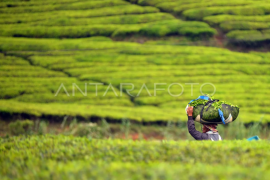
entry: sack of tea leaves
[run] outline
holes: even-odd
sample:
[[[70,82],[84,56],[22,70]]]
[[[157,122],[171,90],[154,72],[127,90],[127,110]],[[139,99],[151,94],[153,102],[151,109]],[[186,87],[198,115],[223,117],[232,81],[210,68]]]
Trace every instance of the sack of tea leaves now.
[[[200,96],[200,97],[196,99],[191,101],[188,106],[193,106],[193,119],[198,122],[207,124],[208,123],[227,124],[235,120],[237,117],[239,113],[239,109],[237,105],[233,105],[229,103],[215,99],[212,100],[210,97],[206,96]]]

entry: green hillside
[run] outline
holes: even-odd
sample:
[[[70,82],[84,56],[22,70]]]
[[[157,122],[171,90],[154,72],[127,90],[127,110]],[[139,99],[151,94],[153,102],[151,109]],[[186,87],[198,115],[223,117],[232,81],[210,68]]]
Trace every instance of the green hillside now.
[[[26,114],[41,117],[51,116],[62,117],[66,115],[88,118],[99,118],[103,117],[112,120],[120,120],[124,118],[137,121],[171,121],[186,120],[184,109],[187,103],[201,94],[200,91],[211,94],[215,91],[215,97],[239,105],[240,109],[239,120],[246,122],[259,121],[262,117],[264,122],[270,121],[268,96],[269,92],[269,55],[265,53],[240,53],[213,47],[157,45],[142,44],[126,42],[116,42],[104,37],[95,37],[91,38],[58,40],[52,39],[1,38],[0,45],[1,51],[6,53],[1,55],[1,73],[1,90],[0,111],[4,114]],[[134,89],[127,94],[126,90],[133,89],[131,84],[123,84],[121,90],[121,83],[130,83],[134,84]],[[191,85],[185,83],[199,83],[193,87],[193,96],[191,96]],[[154,91],[155,82],[160,84],[155,86],[162,90]],[[73,91],[73,82],[77,85]],[[92,83],[103,83],[103,85],[96,85]],[[204,83],[213,83],[209,85]]]
[[[269,17],[270,9],[270,1],[266,0],[229,0],[225,1],[211,0],[170,0],[166,1],[156,0],[139,0],[136,2],[140,5],[148,5],[156,7],[163,11],[171,13],[181,17],[182,19],[189,20],[202,21],[207,23],[213,27],[217,27],[224,33],[226,33],[226,37],[231,41],[229,42],[236,45],[253,46],[257,46],[263,43],[268,43],[270,38],[270,15]]]
[[[132,180],[221,179],[256,179],[265,180],[269,179],[269,148],[270,100],[270,55],[269,51],[270,25],[270,0],[231,0],[225,1],[207,0],[42,0],[0,0],[0,180],[30,180],[34,179],[47,180],[86,180],[90,179],[105,180]],[[206,94],[222,101],[214,103],[213,107],[217,108],[224,102],[238,106],[240,111],[236,121],[227,125],[220,124],[217,130],[195,122],[196,132],[191,120],[187,129],[187,115],[185,109],[190,100]],[[222,141],[212,142],[214,136],[222,136]],[[191,141],[194,139],[208,139],[205,141]],[[196,108],[197,100],[191,105]],[[222,109],[225,117],[228,111]]]
[[[249,30],[260,33],[267,30],[267,1],[262,5],[256,5],[254,1],[228,1],[224,2],[210,1],[185,1],[171,0],[165,3],[159,0],[142,0],[138,1],[108,0],[97,1],[75,0],[45,1],[37,0],[31,1],[7,0],[0,2],[0,85],[0,109],[2,117],[23,116],[35,119],[39,117],[43,118],[52,117],[61,120],[65,115],[82,117],[84,119],[98,119],[105,118],[109,120],[119,121],[125,119],[143,122],[174,121],[182,121],[186,120],[184,108],[189,101],[196,98],[203,93],[214,94],[216,98],[240,105],[240,115],[238,119],[246,123],[256,121],[270,122],[270,118],[268,105],[269,85],[269,54],[254,52],[247,53],[233,52],[222,48],[194,46],[160,45],[158,44],[172,44],[160,38],[172,37],[177,40],[183,38],[194,40],[200,40],[211,39],[218,32],[212,27],[218,27],[224,32],[237,38],[237,32],[244,38],[254,38]],[[132,37],[158,38],[143,44],[127,42],[112,41],[116,37]],[[240,22],[250,24],[251,29],[243,29]],[[192,90],[190,83],[197,83]],[[253,11],[246,11],[251,7]],[[263,28],[260,23],[264,24]]]

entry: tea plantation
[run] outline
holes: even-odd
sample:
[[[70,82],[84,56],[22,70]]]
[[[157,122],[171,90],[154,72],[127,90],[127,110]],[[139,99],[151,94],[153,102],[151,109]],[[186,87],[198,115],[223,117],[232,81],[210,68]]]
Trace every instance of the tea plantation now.
[[[240,109],[239,120],[247,123],[257,121],[270,122],[268,97],[269,93],[269,54],[254,52],[247,53],[233,52],[222,48],[195,46],[158,45],[155,41],[143,44],[123,41],[113,41],[117,37],[157,38],[171,36],[176,38],[185,37],[192,39],[210,39],[218,33],[213,27],[218,27],[230,37],[237,39],[240,32],[242,38],[254,38],[250,31],[259,34],[268,31],[267,21],[268,5],[267,1],[255,1],[228,1],[224,2],[191,0],[193,1],[171,0],[165,3],[159,0],[141,0],[137,1],[109,0],[96,1],[76,0],[43,1],[39,0],[29,1],[5,0],[0,2],[0,90],[0,111],[2,117],[26,117],[31,119],[46,118],[55,118],[61,121],[65,115],[80,117],[85,120],[99,119],[104,118],[108,120],[119,121],[127,119],[139,122],[149,122],[186,121],[186,115],[183,109],[189,101],[203,93],[211,94],[215,93],[215,97],[239,105]]]
[[[29,0],[1,0],[0,5],[0,180],[59,179],[75,180],[82,179],[112,180],[173,179],[258,179],[265,180],[269,179],[270,156],[268,140],[253,141],[241,140],[258,134],[262,140],[269,138],[270,111],[269,107],[270,83],[270,53],[253,50],[268,51],[270,24],[270,0],[231,0],[225,1],[207,0]],[[188,102],[203,94],[210,94],[217,98],[239,106],[240,112],[236,122],[228,126],[219,126],[220,135],[227,140],[218,142],[206,141],[189,141],[191,138],[186,127],[187,118],[185,108]],[[259,45],[265,49],[258,49]],[[235,52],[239,48],[242,52]],[[241,139],[229,141],[227,139]]]
[[[125,42],[115,42],[105,37],[98,37],[75,39],[65,39],[61,40],[53,39],[1,38],[0,42],[0,50],[6,54],[1,54],[0,66],[1,72],[1,91],[0,110],[3,115],[22,114],[37,117],[62,117],[66,115],[82,117],[86,119],[97,118],[104,118],[119,121],[124,118],[132,120],[145,122],[168,121],[186,121],[185,106],[190,100],[198,97],[202,92],[210,94],[215,93],[215,97],[239,105],[240,109],[239,119],[245,123],[257,121],[270,122],[268,94],[269,96],[269,53],[242,53],[234,52],[224,49],[211,47],[189,46],[154,45]],[[195,83],[191,93],[191,85],[186,83]],[[155,85],[160,90],[154,90]]]
[[[164,141],[134,141],[112,140],[90,140],[86,138],[79,138],[63,136],[32,136],[30,137],[17,137],[5,139],[0,139],[0,175],[2,180],[15,179],[116,179],[179,179],[201,179],[205,178],[210,179],[267,179],[269,176],[269,142],[265,141],[257,142],[249,142],[244,140],[217,142]]]

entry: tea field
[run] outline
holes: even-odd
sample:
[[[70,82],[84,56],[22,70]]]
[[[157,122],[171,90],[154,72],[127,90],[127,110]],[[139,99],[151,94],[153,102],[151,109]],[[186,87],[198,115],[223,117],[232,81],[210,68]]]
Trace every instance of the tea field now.
[[[202,94],[215,94],[215,98],[227,101],[239,105],[240,109],[239,121],[247,123],[258,121],[265,123],[270,122],[269,99],[269,54],[256,52],[243,53],[230,51],[224,48],[197,46],[184,46],[160,44],[155,38],[171,37],[177,39],[186,38],[196,40],[212,39],[220,30],[229,34],[240,32],[243,37],[253,38],[249,31],[266,32],[268,28],[267,23],[267,1],[255,1],[232,1],[221,2],[213,1],[194,1],[171,0],[165,3],[159,0],[141,0],[137,1],[109,0],[96,1],[76,0],[43,1],[39,0],[29,1],[5,0],[0,2],[0,115],[5,119],[26,118],[35,120],[44,118],[62,121],[64,116],[78,117],[84,120],[97,120],[104,119],[119,122],[126,119],[136,122],[147,123],[151,122],[186,121],[186,116],[184,108],[188,102]],[[152,39],[143,44],[125,41],[115,41],[118,36],[124,39],[130,37]],[[242,28],[241,23],[246,23],[252,28]],[[263,28],[260,23],[264,24]]]
[[[215,97],[239,105],[240,109],[239,120],[247,123],[257,121],[270,122],[269,109],[269,54],[255,52],[245,53],[233,52],[225,49],[210,47],[139,44],[130,42],[116,42],[106,37],[97,37],[74,39],[39,39],[2,37],[0,42],[1,58],[0,74],[1,88],[0,112],[3,116],[26,115],[30,117],[58,117],[62,121],[65,115],[81,117],[87,119],[104,118],[110,120],[120,121],[126,119],[142,122],[175,121],[186,121],[185,106],[191,99],[195,99],[202,93],[215,94]],[[195,83],[192,90],[190,83]]]
[[[266,52],[258,52],[252,51],[236,52],[238,47],[267,45],[269,38],[269,20],[270,2],[260,0],[238,0],[232,1],[200,0],[58,0],[1,0],[0,5],[0,180],[56,179],[107,179],[117,180],[126,179],[248,179],[269,179],[269,141],[263,140],[250,142],[242,139],[259,134],[261,139],[270,139],[268,128],[270,121],[269,97],[270,93],[270,54]],[[219,133],[226,140],[221,142],[203,141],[192,141],[187,129],[185,108],[188,102],[203,94],[211,94],[216,98],[240,106],[240,113],[236,122],[228,126],[219,126]],[[224,43],[223,39],[228,40],[229,44]],[[237,45],[234,50],[230,45]],[[219,37],[223,41],[219,45]]]
[[[46,136],[16,137],[0,139],[0,175],[2,180],[15,179],[110,179],[177,179],[181,176],[181,179],[224,179],[228,178],[235,179],[267,179],[269,176],[269,142],[265,141],[256,142],[250,142],[243,140],[218,142],[174,141],[142,141],[108,140],[96,140],[67,136],[50,136]]]
[[[223,33],[226,33],[226,37],[230,40],[230,43],[238,45],[251,46],[256,46],[269,42],[270,35],[269,34],[270,30],[269,23],[270,2],[267,0],[250,0],[246,1],[242,0],[230,0],[226,1],[210,0],[194,0],[190,1],[182,0],[170,0],[165,2],[160,0],[139,0],[136,2],[140,5],[150,5],[159,8],[160,10],[174,14],[185,20],[193,20],[205,22],[211,26],[219,28]]]
[[[206,23],[195,21],[183,21],[174,17],[169,13],[160,12],[158,8],[147,6],[141,6],[133,4],[123,0],[104,0],[100,1],[72,0],[60,0],[56,2],[51,0],[45,2],[41,1],[33,1],[29,2],[21,1],[9,1],[0,2],[0,36],[30,37],[39,38],[79,38],[99,35],[113,37],[124,37],[132,35],[148,36],[161,37],[172,34],[177,35],[187,35],[193,38],[211,37],[217,32]]]

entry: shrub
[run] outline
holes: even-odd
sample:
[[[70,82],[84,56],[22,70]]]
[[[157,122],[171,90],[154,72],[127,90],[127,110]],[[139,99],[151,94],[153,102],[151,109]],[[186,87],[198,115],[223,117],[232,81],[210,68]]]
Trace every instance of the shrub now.
[[[9,125],[10,134],[11,133],[13,135],[18,135],[27,134],[31,133],[32,127],[33,129],[34,123],[32,121],[28,120],[18,120],[14,122],[11,122]]]
[[[263,6],[255,6],[249,5],[251,6],[247,6],[239,7],[240,6],[233,7],[229,6],[221,7],[212,7],[204,8],[192,9],[184,11],[183,14],[187,19],[196,20],[203,20],[203,18],[208,16],[215,15],[225,14],[242,15],[248,15],[246,16],[255,15],[264,15],[265,13]],[[270,6],[270,5],[266,5],[266,6]]]
[[[241,22],[235,21],[228,21],[221,23],[220,26],[221,29],[226,32],[234,30],[254,30],[267,29],[269,28],[269,24],[265,23],[255,22],[243,22],[239,21]]]
[[[128,4],[130,5],[122,5],[118,6],[106,7],[96,9],[86,10],[67,10],[55,11],[54,13],[48,12],[25,13],[17,14],[0,14],[0,23],[3,24],[23,23],[40,21],[41,20],[48,20],[59,19],[59,17],[63,18],[87,18],[100,17],[117,15],[134,14],[155,13],[160,11],[157,8],[153,7],[148,7],[150,6],[143,7],[136,5],[132,5]]]
[[[217,25],[221,23],[229,21],[229,22],[233,21],[244,22],[251,22],[249,23],[258,22],[269,22],[270,20],[270,15],[260,16],[250,16],[232,15],[227,15],[227,14],[225,15],[208,16],[204,18],[203,17],[203,22],[204,21],[211,25]],[[265,23],[265,25],[267,24],[269,23]]]
[[[184,4],[178,6],[174,6],[173,8],[173,12],[180,14],[184,11],[190,9],[204,8],[209,7],[216,7],[223,8],[223,6],[238,6],[252,4],[252,2],[248,1],[209,1],[211,2],[205,1],[201,1],[203,2],[196,2],[192,3]]]
[[[208,32],[213,30],[204,22],[194,22],[182,21],[175,19],[170,20],[165,20],[153,22],[150,22],[142,24],[138,24],[130,26],[126,25],[106,24],[95,24],[91,26],[66,26],[62,27],[58,26],[27,26],[9,25],[0,27],[1,30],[0,35],[5,36],[30,37],[55,38],[74,38],[94,36],[113,36],[111,37],[119,36],[123,37],[136,34],[140,35],[161,37],[167,35],[178,34],[179,29],[183,27],[206,27],[203,29],[209,28]],[[155,15],[150,14],[155,20]],[[161,18],[162,20],[163,13],[158,19]],[[172,17],[166,15],[169,19]],[[144,22],[143,16],[141,16]]]
[[[101,24],[108,24],[106,25],[113,24],[136,24],[152,22],[164,20],[175,19],[173,16],[167,13],[150,13],[148,14],[128,15],[108,16],[104,17],[86,18],[66,18],[68,17],[60,18],[55,18],[52,20],[39,21],[31,23],[30,24],[30,25],[45,26],[73,26],[77,25],[78,26],[87,25],[92,24],[90,25]]]
[[[128,2],[121,0],[103,0],[101,1],[92,1],[78,2],[63,4],[50,4],[38,6],[31,6],[21,7],[5,8],[1,8],[0,11],[2,13],[11,13],[9,14],[16,13],[24,13],[29,12],[27,13],[38,12],[54,11],[59,10],[82,10],[99,8],[112,6],[119,5],[125,5],[129,4]]]
[[[249,36],[251,37],[252,36],[259,36],[257,37],[261,36],[261,32],[256,30],[252,30],[248,31],[250,30],[243,31],[239,30],[234,30],[236,31],[232,31],[226,34],[226,35],[228,38],[237,39],[243,39],[243,40]]]
[[[250,31],[246,31],[234,30],[236,31],[232,31],[226,34],[226,36],[230,39],[229,42],[230,43],[234,45],[238,45],[250,47],[254,46],[255,47],[261,46],[265,43],[269,43],[270,39],[270,35],[268,34],[263,34],[259,31],[254,31],[256,30]]]
[[[209,27],[206,23],[200,22],[191,22],[170,20],[168,21],[158,22],[155,24],[150,24],[146,26],[142,27],[139,33],[148,36],[156,36],[158,37],[168,35],[176,35],[174,34],[186,35],[190,36],[192,38],[195,36],[203,36],[207,34],[207,32],[209,36],[211,36],[216,33],[213,33],[215,30]],[[192,30],[190,29],[201,29],[199,30]],[[183,29],[182,31],[180,30]]]

